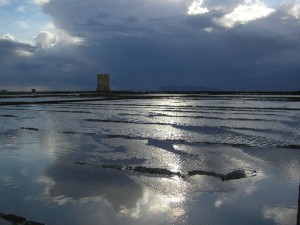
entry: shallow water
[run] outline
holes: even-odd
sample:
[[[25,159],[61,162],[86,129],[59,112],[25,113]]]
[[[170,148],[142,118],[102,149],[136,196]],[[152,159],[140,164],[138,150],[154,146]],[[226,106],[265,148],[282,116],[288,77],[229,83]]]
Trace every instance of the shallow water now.
[[[300,164],[300,102],[290,101],[279,95],[276,99],[258,96],[195,97],[191,98],[174,96],[170,98],[113,100],[39,105],[0,106],[0,212],[15,214],[50,225],[117,224],[213,224],[273,224],[288,225],[297,224]],[[103,165],[142,166],[150,168],[162,168],[185,175],[190,171],[197,170],[212,171],[223,175],[238,169],[248,172],[255,171],[255,176],[248,176],[243,179],[223,181],[216,177],[204,175],[186,176],[173,176],[136,173],[130,170],[103,169]],[[0,224],[11,224],[1,219]]]

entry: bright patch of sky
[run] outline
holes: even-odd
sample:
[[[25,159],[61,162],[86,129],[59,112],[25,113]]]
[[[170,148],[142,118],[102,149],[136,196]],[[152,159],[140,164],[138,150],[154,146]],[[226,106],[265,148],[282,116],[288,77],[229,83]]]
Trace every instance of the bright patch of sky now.
[[[294,4],[289,10],[288,13],[298,19],[300,19],[300,3],[298,3]]]
[[[0,0],[0,28],[1,26],[0,34],[0,38],[7,34],[14,36],[18,40],[26,42],[30,42],[33,38],[35,36],[51,21],[49,16],[43,13],[41,9],[41,5],[46,3],[46,0]]]
[[[45,49],[51,48],[60,43],[67,45],[80,45],[84,44],[84,39],[79,37],[72,36],[63,30],[56,28],[53,23],[49,23],[45,28],[46,29],[42,31],[34,37],[34,41],[35,45]]]
[[[225,13],[222,17],[218,17],[214,18],[214,22],[219,25],[224,27],[231,28],[237,25],[241,24],[245,24],[251,21],[258,20],[269,16],[274,13],[281,8],[282,9],[291,16],[297,19],[300,19],[300,1],[298,0],[294,1],[290,0],[282,1],[284,0],[244,0],[236,1],[236,5],[233,4],[233,8],[229,10],[228,6],[228,2],[224,1],[224,2],[204,0],[193,0],[187,8],[187,15],[195,15],[207,13],[211,11],[216,10]]]
[[[51,0],[33,0],[33,2],[37,3],[35,4],[43,5],[49,2]]]
[[[202,7],[203,1],[205,0],[195,0],[188,8],[188,12],[186,12],[190,15],[203,14],[209,12],[209,11],[206,7]]]
[[[229,28],[234,26],[237,24],[244,24],[248,22],[266,17],[275,12],[276,10],[272,8],[269,8],[266,4],[261,1],[257,0],[245,0],[243,4],[239,4],[232,12],[227,14],[223,17],[215,20],[217,23],[225,27]]]

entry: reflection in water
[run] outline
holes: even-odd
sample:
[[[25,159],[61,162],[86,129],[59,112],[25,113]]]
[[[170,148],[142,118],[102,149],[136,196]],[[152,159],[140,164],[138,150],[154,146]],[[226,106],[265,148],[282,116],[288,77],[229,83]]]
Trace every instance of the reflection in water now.
[[[288,208],[278,207],[270,208],[266,207],[263,211],[263,215],[265,219],[269,219],[273,221],[275,224],[282,225],[291,225],[296,224],[296,216],[297,212],[296,208]]]
[[[118,211],[123,208],[131,209],[135,207],[138,200],[142,197],[143,193],[141,186],[124,174],[113,171],[92,168],[89,166],[79,166],[74,164],[56,163],[47,168],[46,176],[51,179],[50,185],[47,189],[50,196],[57,200],[58,198],[60,202],[69,200],[91,200],[100,197],[105,199],[111,203],[115,210]]]
[[[71,201],[84,201],[104,199],[110,203],[117,212],[124,207],[130,209],[135,207],[136,203],[142,196],[142,187],[124,174],[115,171],[103,170],[101,169],[100,165],[95,164],[94,166],[88,165],[79,165],[74,162],[79,159],[87,159],[94,153],[85,149],[90,148],[94,149],[94,146],[85,144],[89,138],[84,136],[80,137],[76,142],[69,140],[73,137],[55,135],[52,140],[53,143],[46,142],[46,144],[54,148],[55,162],[48,167],[45,174],[38,180],[45,185],[45,193],[52,197],[53,200],[62,204]],[[52,144],[55,143],[61,143],[59,147]]]
[[[129,218],[148,223],[155,221],[178,221],[179,217],[183,222],[187,215],[185,204],[188,198],[184,197],[188,194],[188,184],[180,178],[175,176],[170,178],[165,178],[153,176],[135,176],[130,178],[125,171],[102,170],[101,168],[92,168],[88,166],[68,165],[53,164],[46,172],[46,177],[40,178],[40,182],[45,185],[45,194],[51,197],[52,201],[62,205],[72,202],[80,201],[81,203],[96,202],[103,206],[103,200],[113,207],[114,211],[121,216],[125,218]]]
[[[189,199],[185,197],[188,193],[188,183],[182,179],[176,176],[172,177],[164,177],[133,174],[132,172],[114,170],[102,169],[101,164],[101,157],[98,162],[89,157],[93,155],[93,150],[83,150],[87,147],[81,144],[81,147],[75,150],[56,153],[56,159],[54,163],[48,167],[44,176],[40,178],[40,182],[45,185],[45,194],[58,204],[63,205],[73,201],[88,202],[94,201],[103,206],[103,200],[113,207],[114,211],[121,216],[125,217],[153,223],[153,221],[177,221],[180,217],[186,218],[186,211],[184,204]],[[173,170],[180,171],[181,165],[180,157],[171,154],[167,151],[159,151],[159,157],[162,164]],[[80,165],[73,162],[78,159],[84,159],[93,163]],[[108,153],[106,149],[120,149],[118,146],[105,143],[106,148],[104,153]],[[73,143],[71,147],[64,144],[64,149],[70,149],[75,144]],[[82,138],[76,145],[87,142]],[[120,153],[125,154],[127,148],[123,147]],[[107,156],[104,161],[108,162]],[[61,144],[66,142],[60,140]],[[62,148],[58,147],[57,151]]]
[[[23,112],[12,109],[12,112],[0,113],[16,115],[16,118],[1,117],[0,144],[0,211],[22,215],[50,225],[71,225],[96,224],[113,225],[144,224],[148,225],[170,224],[174,225],[207,224],[217,225],[248,224],[276,224],[280,225],[295,224],[296,220],[300,164],[300,157],[298,149],[282,149],[273,147],[280,143],[298,144],[299,113],[274,110],[280,103],[276,102],[266,103],[278,121],[264,123],[242,120],[247,117],[254,119],[252,114],[244,109],[239,115],[241,106],[254,107],[261,106],[261,101],[229,100],[212,99],[203,101],[187,99],[166,100],[135,100],[108,101],[106,107],[100,107],[97,102],[69,104],[70,113],[58,111],[65,105],[35,106],[39,111],[27,110]],[[211,171],[222,174],[241,169],[248,171],[257,170],[257,176],[239,180],[222,181],[214,177],[197,175],[190,177],[184,177],[144,174],[121,170],[103,169],[102,164],[117,164],[134,167],[139,165],[152,168],[162,168],[183,174],[195,170]],[[220,115],[224,110],[229,117],[237,117],[237,120],[215,120],[202,118],[199,109],[209,114],[217,109]],[[84,120],[94,116],[103,120],[110,118],[137,121],[137,123],[95,123]],[[293,124],[280,124],[281,115],[291,120]],[[192,118],[181,116],[192,109],[197,117]],[[248,148],[233,147],[232,143],[249,143]],[[168,116],[153,114],[168,109]],[[20,127],[35,127],[39,130],[21,130]],[[251,132],[243,133],[244,127],[249,128]],[[225,146],[216,144],[217,141],[229,144]],[[90,113],[85,113],[82,109],[89,108]],[[80,113],[71,113],[73,107]],[[266,117],[266,112],[262,108],[260,112]],[[254,132],[260,132],[261,136],[257,137]],[[155,125],[160,122],[167,125]],[[29,120],[20,118],[26,118],[35,117]],[[271,134],[276,131],[277,137]],[[229,106],[234,105],[234,111]],[[260,118],[259,113],[254,116]],[[207,140],[211,145],[205,144]]]
[[[127,216],[135,219],[139,219],[141,221],[149,220],[156,221],[174,221],[181,217],[185,217],[186,213],[183,203],[185,198],[179,196],[177,197],[173,197],[159,194],[150,189],[144,189],[143,197],[136,203],[136,207],[131,209],[125,208],[121,209],[120,212],[123,216]],[[152,217],[158,217],[155,219]]]

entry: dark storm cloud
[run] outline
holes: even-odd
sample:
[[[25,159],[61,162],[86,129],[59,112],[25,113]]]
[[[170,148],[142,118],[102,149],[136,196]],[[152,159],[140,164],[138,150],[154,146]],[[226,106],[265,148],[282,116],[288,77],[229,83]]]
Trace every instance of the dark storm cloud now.
[[[2,81],[16,79],[27,71],[27,77],[41,85],[46,81],[45,87],[50,83],[53,89],[57,83],[61,87],[73,87],[94,89],[95,74],[99,72],[106,72],[112,74],[112,82],[113,88],[122,89],[156,89],[162,86],[172,84],[199,86],[207,86],[230,90],[297,90],[299,82],[299,67],[296,59],[300,57],[300,47],[297,39],[300,35],[299,20],[287,14],[283,9],[279,9],[270,15],[244,24],[235,24],[232,28],[227,28],[216,22],[244,1],[228,1],[225,5],[224,1],[204,1],[202,7],[208,7],[209,12],[195,15],[188,15],[187,10],[192,1],[147,1],[128,0],[116,1],[100,1],[93,0],[87,1],[53,0],[44,6],[43,11],[50,15],[56,27],[65,31],[72,36],[84,39],[84,43],[80,45],[65,44],[59,40],[45,39],[41,42],[47,45],[53,42],[53,48],[43,48],[38,44],[26,47],[33,55],[19,59],[13,54],[5,53],[8,61],[16,60],[16,64],[10,66],[6,71],[14,71],[16,78],[1,77]],[[6,49],[16,50],[12,45]],[[4,55],[1,48],[1,58]]]
[[[54,89],[65,90],[69,88],[76,89],[79,87],[78,83],[84,86],[90,85],[85,79],[85,74],[88,74],[90,70],[89,67],[93,67],[93,63],[87,60],[78,58],[79,53],[84,57],[84,51],[80,51],[80,47],[76,49],[58,45],[50,49],[43,49],[38,43],[34,46],[10,40],[0,40],[0,47],[1,51],[0,64],[1,70],[0,83],[2,88],[5,88],[17,90],[27,89],[31,87],[35,87],[43,89]],[[94,81],[90,81],[91,84]]]

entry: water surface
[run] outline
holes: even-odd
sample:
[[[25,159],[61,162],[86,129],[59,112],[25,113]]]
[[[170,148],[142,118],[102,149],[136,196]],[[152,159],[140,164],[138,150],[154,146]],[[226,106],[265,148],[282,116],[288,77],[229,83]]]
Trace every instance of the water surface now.
[[[0,120],[1,124],[0,137],[0,212],[20,215],[32,220],[51,225],[112,224],[116,225],[141,224],[255,224],[275,224],[286,225],[297,224],[297,219],[300,165],[300,101],[288,101],[287,97],[249,96],[205,96],[182,97],[175,96],[156,99],[132,99],[80,102],[69,102],[57,104],[39,104],[0,106]],[[204,175],[184,176],[137,173],[123,168],[141,166],[149,168],[161,168],[184,175],[193,170],[211,171],[221,174],[226,174],[236,170],[242,170],[251,173],[255,170],[255,175],[240,179],[224,181],[216,177]],[[124,170],[110,169],[103,169],[103,165],[121,165]],[[11,224],[1,219],[0,224]]]

